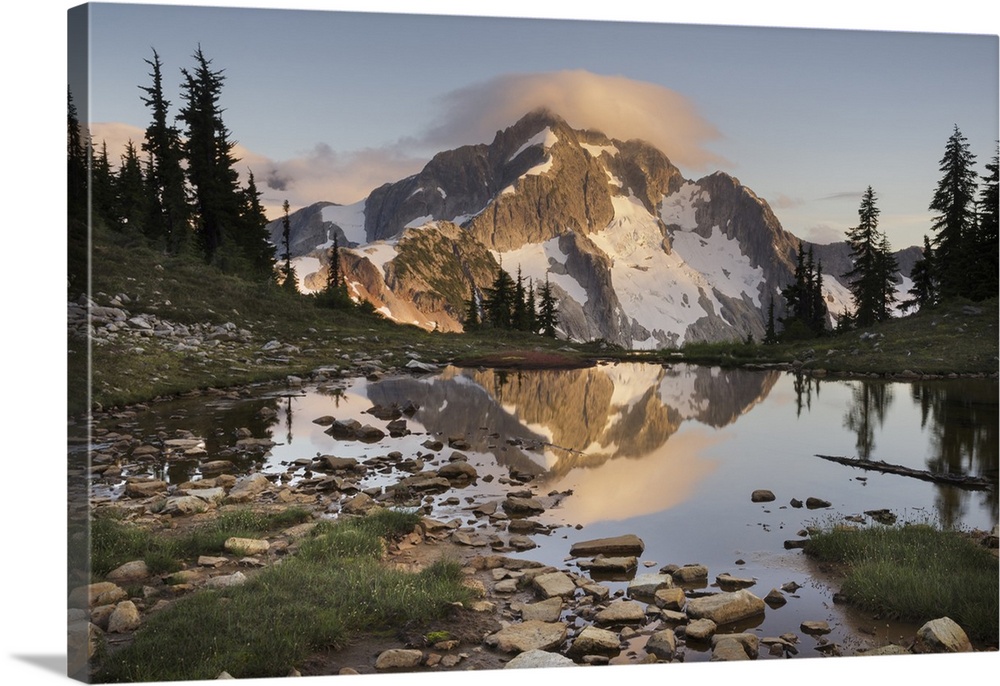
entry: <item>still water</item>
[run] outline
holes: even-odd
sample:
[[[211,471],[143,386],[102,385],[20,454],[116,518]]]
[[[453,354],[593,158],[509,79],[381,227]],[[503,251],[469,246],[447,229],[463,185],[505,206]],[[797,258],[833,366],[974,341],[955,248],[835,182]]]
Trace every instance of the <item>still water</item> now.
[[[997,490],[970,490],[840,465],[821,459],[818,454],[854,457],[934,472],[946,472],[998,479],[998,386],[995,380],[924,381],[898,384],[872,380],[819,380],[782,372],[727,370],[706,367],[611,364],[583,370],[506,372],[449,368],[434,376],[356,380],[290,389],[267,388],[255,397],[180,400],[156,405],[135,419],[139,434],[187,429],[206,439],[207,459],[226,452],[240,426],[278,443],[264,457],[248,458],[241,466],[277,474],[293,485],[305,471],[294,462],[320,454],[367,459],[399,450],[405,458],[431,454],[423,444],[430,439],[444,440],[445,448],[436,458],[449,456],[448,437],[462,437],[469,447],[461,449],[480,474],[475,484],[434,497],[432,516],[444,520],[457,517],[470,526],[486,526],[469,513],[476,504],[501,499],[511,487],[503,483],[512,473],[533,474],[537,493],[572,493],[535,519],[556,528],[532,537],[538,547],[517,555],[563,567],[572,542],[634,532],[646,542],[643,572],[668,564],[702,563],[709,567],[710,581],[723,572],[758,580],[751,591],[760,596],[790,581],[803,586],[786,605],[745,627],[770,637],[797,630],[802,619],[827,620],[836,628],[828,638],[853,652],[861,635],[869,646],[890,641],[909,628],[855,616],[832,601],[833,589],[799,550],[784,548],[807,526],[863,516],[865,511],[887,508],[902,521],[927,521],[958,528],[990,530],[997,521]],[[334,440],[314,419],[327,416],[385,427],[368,409],[393,404],[419,406],[407,422],[410,435],[368,443]],[[198,461],[167,464],[160,475],[175,483],[198,477]],[[394,470],[369,471],[360,487],[387,486],[407,475]],[[811,509],[790,504],[813,496],[830,502],[830,508]],[[777,500],[767,503],[750,502],[753,489],[771,489]],[[113,498],[117,487],[111,483],[102,494]],[[687,659],[708,659],[693,652]]]

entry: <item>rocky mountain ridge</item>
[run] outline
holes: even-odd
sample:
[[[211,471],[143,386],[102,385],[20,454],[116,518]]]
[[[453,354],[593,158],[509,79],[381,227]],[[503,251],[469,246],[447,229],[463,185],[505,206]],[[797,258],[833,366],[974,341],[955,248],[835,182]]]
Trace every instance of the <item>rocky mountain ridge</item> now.
[[[763,338],[770,302],[781,312],[780,290],[791,281],[799,239],[783,229],[767,202],[725,172],[716,172],[695,181],[687,180],[665,154],[642,141],[611,139],[599,132],[575,130],[554,113],[537,109],[497,135],[490,144],[470,145],[439,153],[417,174],[375,189],[365,200],[349,207],[320,202],[293,214],[291,246],[305,290],[322,283],[334,233],[340,238],[342,264],[354,296],[368,299],[388,317],[427,328],[460,331],[465,303],[474,289],[480,296],[500,266],[536,285],[548,279],[559,300],[562,335],[577,340],[603,339],[628,348],[666,348],[688,341]],[[849,306],[849,293],[839,279],[850,259],[846,243],[813,247],[822,263],[837,269],[824,271],[828,305],[834,315]],[[905,275],[919,250],[912,248],[897,255]],[[271,223],[272,242],[280,243],[281,221]]]

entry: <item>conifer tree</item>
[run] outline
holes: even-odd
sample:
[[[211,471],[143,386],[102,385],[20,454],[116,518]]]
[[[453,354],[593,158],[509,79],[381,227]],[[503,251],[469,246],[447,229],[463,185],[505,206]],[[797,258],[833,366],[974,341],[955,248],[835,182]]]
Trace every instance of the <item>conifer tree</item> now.
[[[932,240],[936,261],[940,297],[947,298],[970,295],[969,268],[973,260],[973,245],[971,240],[975,225],[975,200],[977,176],[973,169],[976,157],[969,150],[968,142],[956,126],[947,143],[945,153],[941,160],[939,169],[943,174],[928,209],[937,213],[931,228],[935,234]]]
[[[526,290],[526,307],[527,325],[525,330],[534,333],[538,333],[539,328],[538,321],[538,316],[535,290],[532,279],[530,279]]]
[[[243,202],[240,218],[240,229],[244,245],[244,253],[249,263],[249,276],[270,280],[272,276],[275,263],[273,246],[268,239],[267,224],[269,223],[260,200],[261,194],[257,189],[253,172],[249,170],[247,186],[242,192]]]
[[[540,288],[539,299],[539,306],[538,323],[542,335],[552,338],[556,338],[556,328],[559,324],[558,309],[556,301],[549,280],[547,273],[544,285]]]
[[[853,268],[845,274],[852,297],[854,308],[851,319],[855,324],[863,327],[888,319],[895,299],[894,277],[898,268],[886,236],[878,228],[878,219],[880,212],[873,189],[870,185],[863,195],[858,212],[859,224],[847,231],[847,242],[850,248]]]
[[[142,148],[149,156],[147,176],[151,193],[150,216],[147,222],[147,234],[155,244],[161,245],[173,254],[181,252],[186,244],[190,228],[191,211],[188,204],[182,160],[183,156],[179,131],[168,123],[170,102],[164,97],[162,83],[162,66],[158,54],[154,49],[152,59],[144,60],[153,69],[149,75],[153,85],[139,87],[147,95],[140,100],[151,110],[152,120],[146,130]]]
[[[89,165],[90,153],[89,137],[85,133],[79,119],[78,113],[72,97],[72,92],[68,90],[67,171],[68,212],[71,217],[80,221],[86,222],[87,217]]]
[[[329,264],[326,284],[320,300],[327,306],[340,309],[355,306],[348,291],[345,279],[341,269],[339,239],[338,233],[334,232],[333,239],[333,244],[329,254]]]
[[[297,276],[291,263],[290,242],[290,227],[289,204],[286,198],[283,203],[282,240],[283,251],[281,257],[284,262],[282,269],[282,287],[291,291],[297,292]]]
[[[512,324],[514,293],[514,283],[510,276],[503,268],[502,263],[498,266],[497,274],[491,287],[487,289],[484,305],[485,319],[493,328],[502,329],[510,329]]]
[[[764,345],[769,345],[777,343],[778,339],[775,327],[775,319],[774,302],[772,297],[769,303],[765,334],[763,341]]]
[[[905,311],[912,307],[919,309],[936,304],[938,299],[935,261],[932,247],[929,238],[925,234],[922,256],[914,265],[911,271],[910,277],[913,283],[908,292],[912,297],[899,304],[899,310]]]
[[[811,247],[806,251],[800,242],[792,283],[782,289],[782,295],[785,300],[785,317],[781,319],[784,328],[783,336],[787,338],[811,337],[821,335],[825,330],[828,317],[828,309],[822,293],[822,283],[821,264],[817,267],[814,261],[814,254]]]
[[[219,103],[224,77],[222,71],[215,71],[199,46],[194,55],[196,66],[194,70],[182,69],[184,107],[180,110],[179,119],[186,124],[186,139],[183,147],[187,161],[187,177],[194,191],[197,230],[206,260],[225,269],[238,270],[240,259],[240,238],[239,233],[242,199],[232,151],[235,144],[222,120],[222,109]]]
[[[93,217],[102,220],[106,226],[114,226],[118,224],[117,207],[115,185],[115,176],[112,170],[108,156],[106,142],[102,141],[100,152],[94,155],[91,167],[91,204]]]
[[[976,300],[981,300],[996,296],[1000,287],[998,280],[1000,245],[998,227],[998,213],[1000,213],[998,190],[1000,159],[1000,145],[991,162],[984,165],[990,174],[982,177],[983,185],[980,191],[978,224],[975,238],[976,246],[975,251],[976,259],[973,266],[973,282],[969,296]]]
[[[126,150],[122,157],[115,186],[116,190],[116,215],[119,219],[119,229],[131,232],[142,232],[144,222],[148,216],[148,207],[149,195],[137,149],[130,139],[126,146]]]
[[[467,332],[479,330],[482,324],[479,305],[477,298],[475,283],[472,283],[470,289],[470,296],[466,303],[465,314],[463,320],[463,330]]]

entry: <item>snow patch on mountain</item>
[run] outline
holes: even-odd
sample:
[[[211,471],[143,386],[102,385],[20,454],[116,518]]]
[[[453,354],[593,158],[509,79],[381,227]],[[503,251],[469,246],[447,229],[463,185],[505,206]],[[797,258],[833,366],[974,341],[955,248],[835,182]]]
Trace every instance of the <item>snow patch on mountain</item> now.
[[[547,150],[556,144],[559,139],[550,127],[546,127],[523,144],[508,160],[513,161],[525,150],[534,146],[541,145],[543,149]]]
[[[365,215],[364,211],[366,199],[350,205],[332,205],[324,207],[321,211],[321,217],[324,222],[330,222],[340,227],[348,241],[354,245],[360,245],[367,241],[365,226]]]
[[[385,273],[385,265],[396,257],[398,253],[395,241],[377,241],[356,250],[358,254],[362,255],[367,259],[375,266],[379,268],[380,272]]]
[[[317,293],[321,289],[308,287],[305,280],[310,276],[320,271],[321,267],[321,263],[318,258],[309,256],[303,256],[292,258],[291,264],[295,273],[298,291],[307,294]]]
[[[687,265],[704,275],[711,284],[725,295],[738,299],[746,295],[752,300],[755,306],[760,307],[758,287],[764,276],[763,268],[751,266],[750,259],[743,255],[737,239],[727,237],[716,225],[706,239],[695,233],[686,231],[674,231],[671,237],[673,249],[685,259]]]
[[[677,250],[668,255],[664,248],[664,239],[657,221],[636,197],[612,197],[615,216],[606,229],[590,236],[591,240],[613,260],[611,269],[613,286],[626,316],[655,334],[659,332],[661,336],[652,336],[644,341],[633,341],[633,348],[644,349],[660,347],[667,339],[681,342],[688,328],[711,310],[718,314],[722,307],[712,294],[712,285],[705,276],[687,264]]]
[[[667,226],[677,226],[686,232],[697,228],[695,201],[708,202],[710,198],[708,192],[700,188],[697,184],[690,182],[685,182],[677,191],[663,198],[660,211],[660,217]]]
[[[616,156],[620,153],[616,146],[612,145],[597,145],[584,143],[580,143],[580,146],[593,157],[598,158],[604,153],[608,153],[612,158]]]
[[[560,268],[565,266],[567,255],[560,250],[558,237],[542,243],[526,244],[517,250],[501,253],[493,252],[494,256],[501,262],[509,273],[516,276],[518,267],[520,267],[523,280],[531,279],[537,289],[545,281],[547,273],[551,284],[558,285],[573,299],[582,305],[586,304],[588,297],[586,290],[577,280]]]

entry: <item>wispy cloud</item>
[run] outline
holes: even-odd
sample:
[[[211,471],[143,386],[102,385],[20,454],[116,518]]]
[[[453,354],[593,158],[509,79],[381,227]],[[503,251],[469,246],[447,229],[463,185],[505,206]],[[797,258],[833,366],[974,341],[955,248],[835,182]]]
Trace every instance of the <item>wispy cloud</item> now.
[[[442,114],[439,122],[425,132],[418,142],[438,146],[466,143],[489,142],[497,130],[505,128],[533,109],[546,106],[576,128],[597,129],[614,138],[625,139],[640,138],[659,148],[678,166],[702,170],[725,161],[708,149],[705,144],[721,137],[719,131],[699,114],[693,102],[678,93],[658,85],[617,76],[606,76],[580,70],[534,74],[509,74],[453,91],[442,98]]]
[[[858,190],[856,191],[844,191],[835,193],[819,198],[822,201],[849,199],[860,199],[864,194],[864,190]]]
[[[435,122],[419,132],[379,146],[350,151],[338,151],[319,141],[307,154],[283,160],[268,159],[239,144],[234,151],[238,169],[245,183],[247,171],[252,170],[269,218],[280,217],[282,204],[286,198],[293,209],[324,200],[348,205],[362,199],[379,186],[415,174],[435,153],[463,145],[491,141],[496,131],[508,127],[531,110],[546,106],[576,128],[598,130],[615,139],[641,138],[660,149],[682,169],[701,170],[728,164],[706,146],[722,136],[717,129],[700,115],[692,101],[662,86],[616,76],[606,76],[578,70],[536,74],[504,75],[448,93],[442,97],[440,112]],[[144,130],[124,124],[105,123],[92,125],[94,141],[107,140],[109,155],[116,164],[129,138],[140,146]]]
[[[827,244],[845,241],[845,230],[842,228],[836,228],[828,224],[821,223],[808,227],[805,231],[802,237],[809,242],[817,244]]]

